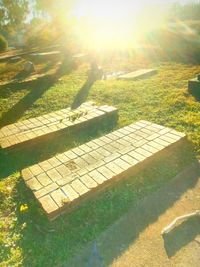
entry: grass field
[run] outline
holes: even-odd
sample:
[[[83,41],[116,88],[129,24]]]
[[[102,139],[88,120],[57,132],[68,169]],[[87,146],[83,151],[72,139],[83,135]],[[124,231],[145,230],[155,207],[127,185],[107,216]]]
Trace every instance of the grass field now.
[[[119,110],[119,122],[117,127],[121,127],[138,120],[143,119],[174,128],[179,131],[184,131],[195,148],[195,155],[190,145],[186,148],[180,148],[168,157],[157,159],[149,169],[141,172],[135,177],[102,194],[99,198],[87,203],[71,214],[63,216],[52,223],[49,223],[31,195],[26,189],[20,178],[20,169],[39,160],[45,159],[52,155],[89,140],[93,137],[95,133],[80,135],[69,140],[62,139],[53,143],[51,147],[42,147],[37,151],[33,151],[12,156],[5,155],[1,152],[0,161],[0,266],[63,266],[87,242],[94,239],[107,227],[128,210],[129,206],[157,189],[191,162],[195,156],[200,157],[200,103],[187,92],[187,81],[200,72],[200,65],[187,65],[171,62],[151,64],[144,63],[116,61],[113,65],[105,66],[106,70],[131,70],[140,67],[154,67],[158,69],[158,74],[148,79],[135,81],[122,81],[114,80],[96,81],[90,89],[87,100],[92,100],[100,104],[107,104],[116,106]],[[0,126],[19,120],[36,116],[70,106],[79,91],[87,80],[88,65],[83,64],[77,68],[71,68],[64,66],[55,79],[44,79],[39,82],[27,83],[20,85],[0,85]],[[19,70],[19,66],[11,67],[10,74],[6,71],[4,63],[0,63],[0,75],[4,72],[4,80],[11,78],[14,73]],[[20,212],[20,204],[28,204],[28,212]],[[38,70],[47,70],[48,66],[38,66]],[[97,132],[95,136],[103,135],[103,132]]]

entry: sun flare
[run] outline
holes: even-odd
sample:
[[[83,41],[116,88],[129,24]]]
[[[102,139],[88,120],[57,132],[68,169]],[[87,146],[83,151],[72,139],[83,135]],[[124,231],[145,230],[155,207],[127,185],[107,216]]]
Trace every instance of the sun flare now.
[[[77,18],[79,22],[79,27],[77,30],[79,37],[86,47],[100,50],[107,48],[112,49],[125,48],[130,45],[136,43],[138,37],[137,22],[137,13],[140,7],[135,2],[127,0],[128,1],[118,1],[114,0],[108,1],[103,0],[99,1],[83,0],[79,0],[74,11],[74,13]]]

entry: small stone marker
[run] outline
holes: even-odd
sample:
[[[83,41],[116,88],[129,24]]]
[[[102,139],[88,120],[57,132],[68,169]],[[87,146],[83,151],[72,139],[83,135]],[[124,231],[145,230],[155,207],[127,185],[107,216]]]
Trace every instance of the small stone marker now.
[[[116,181],[130,176],[135,171],[139,170],[143,163],[157,156],[166,149],[180,142],[186,135],[177,131],[146,121],[140,121],[96,139],[51,158],[22,170],[22,176],[26,184],[32,191],[50,220],[54,219],[61,214],[70,210],[74,207],[103,189],[116,183]]]
[[[193,94],[197,96],[200,96],[200,74],[198,74],[196,78],[189,80],[188,85],[188,91]]]
[[[48,56],[55,55],[59,55],[62,53],[59,51],[53,51],[49,52],[45,52],[35,53],[29,54],[32,56]]]
[[[153,69],[143,69],[139,70],[125,74],[118,76],[118,79],[130,80],[134,80],[138,79],[147,78],[157,73],[157,70]]]
[[[35,69],[34,64],[30,61],[29,61],[25,63],[24,66],[24,71],[28,73],[31,73],[35,71]]]
[[[49,52],[45,52],[31,53],[30,56],[32,59],[36,59],[43,60],[50,58],[56,58],[60,56],[61,54],[61,52],[59,51],[51,51]]]
[[[117,113],[117,109],[113,107],[104,105],[105,106],[97,106],[91,102],[85,102],[80,107],[75,110],[72,110],[69,108],[64,109],[41,116],[12,124],[4,127],[0,129],[0,147],[7,150],[18,149],[24,146],[34,144],[41,139],[44,143],[45,139],[56,135],[60,135],[68,131],[78,131],[84,128],[97,125],[97,127],[101,128],[103,123],[109,121],[110,124],[116,124],[118,116]]]
[[[18,56],[14,57],[13,57],[9,59],[9,62],[14,62],[12,63],[18,62],[22,60],[22,57]]]

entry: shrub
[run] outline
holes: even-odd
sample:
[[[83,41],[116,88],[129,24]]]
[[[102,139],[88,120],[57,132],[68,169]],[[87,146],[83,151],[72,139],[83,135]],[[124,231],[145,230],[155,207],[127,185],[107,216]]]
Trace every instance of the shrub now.
[[[6,51],[8,45],[6,40],[1,34],[0,36],[0,52]]]
[[[148,34],[144,40],[145,45],[156,47],[155,52],[160,59],[167,59],[189,63],[196,63],[200,62],[199,41],[200,36],[199,31],[199,23],[182,24],[178,23],[174,23],[165,27],[157,29]],[[192,26],[195,25],[195,27]]]

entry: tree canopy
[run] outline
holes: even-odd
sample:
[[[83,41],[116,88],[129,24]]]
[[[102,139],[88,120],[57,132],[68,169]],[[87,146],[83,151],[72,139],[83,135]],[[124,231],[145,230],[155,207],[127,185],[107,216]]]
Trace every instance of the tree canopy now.
[[[29,0],[16,0],[12,1],[8,0],[0,0],[0,26],[3,26],[8,24],[15,28],[21,26],[25,21],[27,15],[29,11]]]

